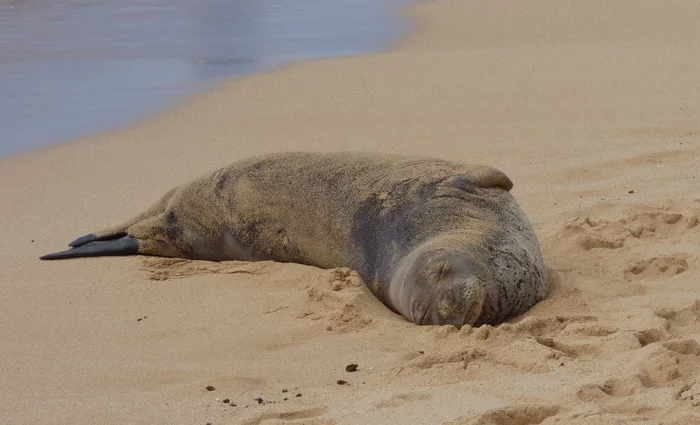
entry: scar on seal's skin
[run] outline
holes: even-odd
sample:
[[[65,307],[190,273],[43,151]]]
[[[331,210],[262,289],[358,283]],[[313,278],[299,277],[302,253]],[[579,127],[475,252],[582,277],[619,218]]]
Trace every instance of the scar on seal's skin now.
[[[85,235],[70,243],[71,249],[40,257],[47,260],[108,255],[151,255],[220,261],[226,260],[295,262],[325,268],[348,267],[357,271],[370,289],[386,306],[417,324],[435,325],[494,324],[521,313],[547,296],[547,280],[538,241],[527,218],[509,192],[513,184],[503,172],[491,167],[437,159],[384,154],[382,153],[285,153],[264,155],[242,160],[169,191],[148,210],[122,224]]]

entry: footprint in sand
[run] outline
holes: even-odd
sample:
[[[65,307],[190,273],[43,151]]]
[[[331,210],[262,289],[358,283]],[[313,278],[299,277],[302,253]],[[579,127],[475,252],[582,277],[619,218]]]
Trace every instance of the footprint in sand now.
[[[446,423],[445,425],[515,425],[538,424],[544,421],[544,420],[557,414],[560,408],[558,405],[528,405],[526,406],[510,406],[492,410],[469,417],[463,417],[451,422]]]
[[[700,381],[696,381],[694,382],[685,384],[678,390],[674,396],[674,399],[687,401],[691,403],[693,407],[700,407]]]
[[[639,376],[645,387],[652,387],[656,388],[674,385],[680,381],[700,375],[700,345],[694,339],[677,339],[667,341],[660,343],[660,347],[652,352],[641,361],[639,372]]]
[[[645,329],[635,332],[635,336],[636,336],[642,348],[650,344],[669,339],[670,338],[670,334],[668,330],[668,325],[665,323],[658,326]]]
[[[638,392],[640,388],[644,388],[644,384],[641,380],[639,375],[635,375],[623,378],[612,378],[607,380],[600,388],[606,395],[616,398],[621,398],[629,396]]]
[[[275,412],[270,412],[258,414],[242,421],[241,425],[280,425],[284,424],[297,425],[333,425],[335,422],[330,419],[320,417],[326,414],[327,409],[323,408],[311,408],[307,409]]]
[[[396,375],[405,371],[430,369],[434,367],[449,364],[460,364],[464,369],[471,362],[482,358],[486,354],[483,350],[476,348],[465,347],[456,349],[443,351],[417,356],[413,356],[409,361],[405,362],[396,368]]]
[[[697,214],[693,213],[684,214],[662,208],[653,208],[647,207],[646,211],[631,214],[615,221],[595,220],[588,217],[579,217],[565,224],[563,228],[556,237],[560,241],[574,240],[577,247],[586,251],[594,249],[620,249],[630,240],[656,239],[680,235],[689,230],[697,227],[699,220]]]
[[[700,371],[700,344],[693,339],[675,339],[662,342],[642,349],[647,352],[634,360],[635,364],[626,372],[608,379],[600,385],[588,384],[582,386],[577,393],[578,398],[582,401],[598,405],[605,411],[611,413],[630,413],[644,410],[644,398],[642,394],[662,388],[681,386],[681,388],[690,388],[688,383],[682,384],[697,376]],[[624,403],[612,399],[627,399]]]
[[[386,400],[380,402],[376,404],[376,407],[380,409],[385,408],[399,407],[410,403],[422,400],[430,399],[432,395],[425,393],[403,393],[394,396]]]
[[[676,327],[693,327],[700,328],[700,300],[696,300],[687,306],[679,309],[663,308],[658,308],[654,310],[654,314],[657,316],[668,320],[671,328]]]
[[[669,256],[655,257],[643,260],[637,261],[627,266],[624,270],[624,276],[628,281],[650,279],[675,276],[684,272],[688,269],[688,262],[681,253]]]

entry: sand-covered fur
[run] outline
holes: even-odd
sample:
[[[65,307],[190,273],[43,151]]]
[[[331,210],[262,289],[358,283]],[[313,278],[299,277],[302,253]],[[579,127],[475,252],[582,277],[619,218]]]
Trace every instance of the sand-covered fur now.
[[[141,254],[220,261],[229,260],[294,262],[323,268],[348,267],[357,271],[371,290],[388,307],[418,324],[452,324],[457,326],[499,322],[523,312],[547,296],[547,283],[538,242],[530,224],[509,192],[513,184],[504,173],[490,167],[452,162],[440,159],[361,153],[285,153],[260,156],[240,161],[168,192],[148,211],[122,225],[87,235],[71,243],[73,249],[44,257],[49,259],[92,255]]]

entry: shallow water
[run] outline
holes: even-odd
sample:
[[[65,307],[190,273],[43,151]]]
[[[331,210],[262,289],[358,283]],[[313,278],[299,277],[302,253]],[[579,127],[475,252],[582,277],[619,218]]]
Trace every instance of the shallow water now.
[[[409,23],[397,17],[396,8],[411,3],[407,0],[129,0],[117,2],[90,0],[0,0],[0,157],[37,149],[55,143],[123,127],[135,120],[157,113],[188,94],[204,90],[221,79],[263,71],[294,61],[366,53],[385,49],[408,30]]]

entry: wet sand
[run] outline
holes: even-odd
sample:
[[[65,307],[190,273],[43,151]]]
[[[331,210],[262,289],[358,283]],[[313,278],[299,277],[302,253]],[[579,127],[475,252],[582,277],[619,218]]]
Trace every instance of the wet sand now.
[[[36,150],[53,144],[124,128],[136,121],[156,115],[190,95],[208,90],[225,79],[267,71],[296,61],[370,53],[385,50],[409,29],[408,20],[398,19],[396,8],[412,3],[405,0],[234,0],[154,0],[110,2],[87,2],[79,0],[33,0],[0,2],[0,135],[0,158]]]
[[[468,2],[440,0],[409,9],[423,28],[387,53],[298,64],[275,72],[230,82],[159,117],[118,133],[106,134],[0,162],[1,259],[0,354],[3,358],[0,406],[4,423],[352,424],[357,423],[531,424],[692,424],[700,422],[700,295],[697,272],[700,262],[700,127],[700,61],[698,15],[697,2]],[[552,279],[550,297],[510,323],[475,329],[416,327],[388,311],[351,275],[292,264],[191,262],[137,257],[41,262],[36,258],[91,230],[124,220],[147,207],[170,187],[240,158],[257,153],[286,150],[373,150],[437,156],[497,166],[515,181],[514,194],[535,226]],[[349,363],[359,364],[357,372],[344,371]]]

